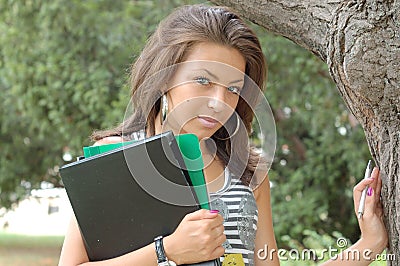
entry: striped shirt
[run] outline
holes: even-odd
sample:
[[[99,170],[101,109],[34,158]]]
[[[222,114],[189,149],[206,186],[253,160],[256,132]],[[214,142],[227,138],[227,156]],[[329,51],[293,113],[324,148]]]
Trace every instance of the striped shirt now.
[[[228,167],[225,170],[225,183],[222,189],[221,189],[215,193],[210,193],[211,204],[211,208],[219,210],[224,219],[224,223],[225,233],[227,240],[224,244],[225,250],[225,255],[221,259],[224,265],[237,265],[254,266],[254,259],[255,239],[257,227],[258,215],[258,211],[254,195],[251,189],[245,185],[236,177],[229,172]]]

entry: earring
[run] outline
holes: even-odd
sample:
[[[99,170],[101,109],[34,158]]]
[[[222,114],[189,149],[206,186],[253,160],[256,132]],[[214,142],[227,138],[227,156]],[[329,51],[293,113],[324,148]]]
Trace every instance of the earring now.
[[[237,120],[235,131],[229,136],[225,138],[219,138],[215,136],[216,139],[221,140],[227,140],[234,136],[234,135],[238,132],[240,125],[239,115],[236,115],[236,119],[237,117],[236,122]],[[228,133],[229,135],[229,132]]]
[[[161,115],[162,116],[161,120],[161,124],[162,126],[166,118],[168,111],[168,102],[166,96],[166,94],[163,94],[162,98],[162,102]]]

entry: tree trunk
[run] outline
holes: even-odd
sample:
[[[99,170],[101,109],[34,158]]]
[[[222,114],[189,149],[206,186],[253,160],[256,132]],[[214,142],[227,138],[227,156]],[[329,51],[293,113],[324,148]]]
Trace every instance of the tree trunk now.
[[[400,244],[399,240],[400,228],[400,171],[399,167],[400,161],[399,153],[400,149],[400,0],[303,0],[299,1],[287,0],[214,0],[216,4],[229,6],[244,17],[262,26],[270,31],[283,36],[291,40],[312,52],[328,64],[332,78],[335,82],[340,93],[347,106],[363,127],[372,156],[380,169],[383,182],[382,196],[386,224],[389,236],[389,248],[386,254],[396,254],[396,261],[388,261],[388,265],[400,265]]]

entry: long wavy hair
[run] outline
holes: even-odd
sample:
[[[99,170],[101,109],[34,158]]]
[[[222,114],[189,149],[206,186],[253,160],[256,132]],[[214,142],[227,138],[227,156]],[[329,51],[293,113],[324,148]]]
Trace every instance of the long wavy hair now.
[[[92,135],[92,139],[96,141],[109,136],[120,136],[125,137],[137,131],[145,128],[151,136],[155,134],[155,119],[160,109],[162,95],[165,81],[169,79],[173,71],[166,71],[165,76],[152,79],[161,70],[172,67],[184,61],[185,57],[192,46],[202,42],[210,42],[234,48],[240,52],[246,61],[245,72],[246,76],[242,92],[235,110],[246,130],[239,130],[237,134],[229,139],[228,128],[222,127],[211,137],[214,141],[217,148],[217,156],[230,171],[241,178],[244,184],[249,185],[261,157],[249,143],[249,136],[252,131],[252,123],[254,116],[253,108],[257,102],[266,79],[266,62],[258,39],[255,34],[244,22],[239,16],[226,7],[222,7],[202,5],[181,6],[161,22],[156,30],[149,39],[141,54],[131,67],[130,75],[131,101],[134,107],[134,111],[123,123],[112,129],[100,131],[95,131]],[[236,127],[236,115],[231,115],[226,124],[232,124]],[[254,89],[259,90],[255,94]]]

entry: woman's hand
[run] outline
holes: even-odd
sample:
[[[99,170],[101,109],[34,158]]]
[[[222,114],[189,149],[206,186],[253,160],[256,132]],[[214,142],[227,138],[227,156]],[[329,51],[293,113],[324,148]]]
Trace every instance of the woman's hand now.
[[[388,236],[383,221],[383,212],[380,197],[382,182],[379,176],[379,170],[375,167],[372,173],[371,178],[362,180],[354,187],[353,196],[356,215],[358,215],[358,209],[360,202],[362,191],[368,186],[370,189],[366,196],[364,212],[362,216],[358,221],[362,233],[360,240],[342,252],[334,259],[329,260],[322,264],[323,266],[349,265],[360,266],[369,265],[376,256],[381,253],[388,243]]]
[[[211,260],[219,257],[223,255],[225,251],[222,245],[227,238],[224,234],[223,217],[216,211],[211,211],[202,209],[186,215],[181,222],[173,234],[164,238],[164,247],[167,258],[179,264],[185,264]]]
[[[366,246],[371,247],[371,250],[377,253],[381,253],[386,246],[387,246],[388,240],[387,232],[383,220],[383,213],[382,204],[380,200],[380,196],[382,184],[382,181],[379,175],[379,170],[375,167],[371,175],[371,178],[360,181],[354,188],[353,194],[355,211],[357,215],[359,205],[362,192],[365,187],[369,186],[369,190],[366,197],[364,213],[358,221],[362,235],[360,241]]]

